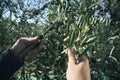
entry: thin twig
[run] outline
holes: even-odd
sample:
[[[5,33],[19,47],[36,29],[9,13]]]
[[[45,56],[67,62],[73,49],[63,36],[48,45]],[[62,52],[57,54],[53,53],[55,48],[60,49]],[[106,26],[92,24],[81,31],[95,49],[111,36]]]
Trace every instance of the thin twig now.
[[[115,48],[115,46],[113,46],[110,52],[110,55],[108,56],[112,56],[113,52],[113,51]]]
[[[110,52],[109,58],[113,59],[118,65],[118,60],[114,57],[112,55],[115,48],[115,46],[113,46]]]

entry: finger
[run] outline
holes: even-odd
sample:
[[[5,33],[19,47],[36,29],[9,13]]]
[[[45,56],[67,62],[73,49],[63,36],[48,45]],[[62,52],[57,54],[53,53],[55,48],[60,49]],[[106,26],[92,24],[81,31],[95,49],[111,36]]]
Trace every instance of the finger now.
[[[37,46],[32,50],[33,54],[35,52],[39,52],[40,50],[43,46],[43,42],[41,40],[38,45],[39,46]]]
[[[36,37],[28,38],[24,37],[19,40],[25,44],[29,44],[37,42],[37,41],[41,39],[37,36]]]
[[[83,55],[78,59],[80,59],[80,63],[77,65],[81,66],[83,63],[88,64],[89,62],[88,58],[84,55]]]
[[[69,49],[68,52],[68,65],[73,64],[75,64],[75,60],[74,53],[74,49]]]
[[[25,58],[25,60],[33,59],[37,58],[36,57],[43,45],[43,44],[42,40],[37,47],[36,47],[28,53],[28,54]]]
[[[25,61],[36,59],[37,55],[32,55],[34,54],[30,55],[29,55],[24,58]]]
[[[82,61],[78,64],[80,65],[77,67],[82,69],[82,73],[84,77],[84,80],[90,80],[90,67],[88,58],[84,55],[80,56],[82,57]]]
[[[30,60],[31,57],[27,55],[28,56],[25,56],[24,60],[26,61]]]
[[[38,53],[39,53],[38,50],[39,49],[35,49],[31,51],[30,51],[26,57],[25,55],[25,60],[34,59],[35,59]]]
[[[41,40],[40,43],[38,47],[39,51],[43,46],[43,42]]]

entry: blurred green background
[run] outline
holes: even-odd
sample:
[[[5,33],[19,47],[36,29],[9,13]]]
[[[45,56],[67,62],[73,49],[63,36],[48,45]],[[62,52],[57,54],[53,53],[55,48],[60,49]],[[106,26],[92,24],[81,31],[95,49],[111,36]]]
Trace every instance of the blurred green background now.
[[[90,61],[91,73],[92,80],[120,80],[120,1],[118,0],[0,0],[0,52],[1,52],[10,47],[15,43],[15,41],[21,37],[31,37],[42,34],[50,25],[53,25],[53,27],[46,36],[44,40],[44,45],[36,60],[25,62],[25,65],[17,72],[11,77],[11,80],[62,80],[66,80],[65,73],[66,69],[66,65],[65,58],[63,54],[60,53],[64,51],[64,50],[71,47],[75,47],[80,53],[80,54],[84,54],[88,57]]]

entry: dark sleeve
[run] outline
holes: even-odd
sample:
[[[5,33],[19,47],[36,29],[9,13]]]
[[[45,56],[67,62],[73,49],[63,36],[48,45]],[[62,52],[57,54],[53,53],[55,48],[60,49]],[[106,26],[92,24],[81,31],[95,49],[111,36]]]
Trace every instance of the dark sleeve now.
[[[20,62],[16,56],[14,56],[14,55],[10,49],[7,49],[7,50],[3,52],[0,56],[0,80],[9,80],[9,79],[13,74],[14,73],[23,65],[23,62]]]

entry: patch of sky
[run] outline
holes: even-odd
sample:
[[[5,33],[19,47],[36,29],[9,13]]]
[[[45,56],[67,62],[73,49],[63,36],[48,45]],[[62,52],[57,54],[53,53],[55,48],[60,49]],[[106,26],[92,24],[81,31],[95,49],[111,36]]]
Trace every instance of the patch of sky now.
[[[41,8],[42,6],[51,1],[53,0],[22,0],[22,1],[24,5],[24,10],[32,10]],[[39,24],[44,23],[45,23],[46,19],[47,21],[47,15],[46,17],[48,9],[44,9],[46,10],[42,11],[42,15],[37,15],[36,17],[29,19],[26,20],[30,23],[35,23],[36,19],[39,21]],[[16,12],[18,13],[13,14],[15,13],[12,13],[11,18],[12,22],[14,20],[16,20],[16,22],[20,22],[21,18],[20,17],[22,16],[23,12],[20,8],[20,7],[18,4],[17,7]],[[3,18],[10,18],[10,10],[6,8],[4,11]],[[13,3],[16,4],[18,3],[18,0],[12,0]],[[15,16],[16,14],[18,17],[18,18]]]

